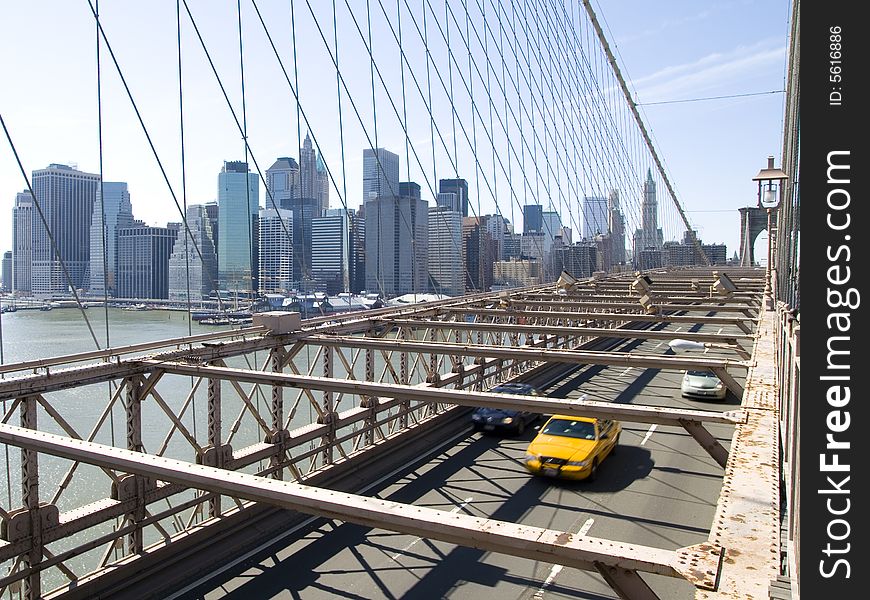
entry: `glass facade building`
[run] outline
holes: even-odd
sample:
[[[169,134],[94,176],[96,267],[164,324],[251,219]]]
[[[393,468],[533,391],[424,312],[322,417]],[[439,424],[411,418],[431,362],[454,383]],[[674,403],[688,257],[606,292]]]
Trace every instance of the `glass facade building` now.
[[[218,265],[219,289],[229,291],[250,291],[256,289],[257,267],[257,226],[259,207],[259,181],[256,174],[250,172],[247,163],[239,161],[230,161],[225,163],[218,177],[218,210],[219,214]]]

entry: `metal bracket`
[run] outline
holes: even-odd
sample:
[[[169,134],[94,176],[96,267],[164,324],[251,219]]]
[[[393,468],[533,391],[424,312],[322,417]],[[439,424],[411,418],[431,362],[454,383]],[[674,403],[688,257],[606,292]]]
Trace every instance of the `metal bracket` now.
[[[8,512],[8,517],[0,520],[0,539],[10,542],[19,542],[32,536],[31,527],[31,509],[23,508]],[[52,527],[56,527],[59,523],[59,511],[56,505],[42,502],[37,509],[40,526],[42,531]]]
[[[197,463],[202,465],[220,468],[231,468],[233,463],[233,451],[230,443],[218,446],[209,445],[203,448],[201,453],[197,455]]]
[[[681,548],[676,551],[677,558],[674,567],[685,579],[700,589],[715,591],[718,586],[722,563],[724,559],[725,549],[720,545],[707,542],[701,543]]]
[[[156,491],[157,485],[154,479],[131,474],[124,474],[119,477],[117,482],[112,482],[111,493],[111,498],[115,500],[122,501],[135,500],[138,496],[137,481],[143,481],[144,491],[146,493]]]

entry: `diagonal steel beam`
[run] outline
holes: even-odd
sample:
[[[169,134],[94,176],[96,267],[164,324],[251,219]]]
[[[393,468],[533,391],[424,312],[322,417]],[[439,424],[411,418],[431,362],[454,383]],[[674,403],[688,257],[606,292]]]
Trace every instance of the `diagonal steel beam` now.
[[[669,550],[574,534],[566,532],[465,515],[325,489],[180,461],[8,425],[0,425],[0,442],[32,450],[212,492],[219,493],[309,514],[456,544],[585,570],[621,574],[617,579],[635,581],[641,572],[686,579],[699,586],[707,586],[708,578],[698,578],[685,563],[685,553],[692,548]]]

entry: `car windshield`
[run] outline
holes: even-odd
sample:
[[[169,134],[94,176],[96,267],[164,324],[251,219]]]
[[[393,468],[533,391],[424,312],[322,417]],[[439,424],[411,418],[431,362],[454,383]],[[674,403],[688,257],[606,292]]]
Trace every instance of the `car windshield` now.
[[[551,419],[544,428],[542,433],[551,435],[581,439],[595,440],[595,429],[593,423],[586,421],[576,421],[564,419]]]
[[[712,378],[716,376],[711,371],[697,370],[691,370],[686,373],[691,376],[706,377]]]

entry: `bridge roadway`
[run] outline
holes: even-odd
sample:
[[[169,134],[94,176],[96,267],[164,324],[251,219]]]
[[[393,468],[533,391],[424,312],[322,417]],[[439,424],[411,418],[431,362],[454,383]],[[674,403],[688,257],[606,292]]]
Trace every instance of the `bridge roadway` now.
[[[527,445],[536,432],[530,429],[518,438],[471,433],[470,428],[367,493],[391,500],[443,510],[671,549],[706,541],[721,486],[723,471],[687,432],[681,428],[624,423],[618,451],[605,461],[595,482],[568,483],[531,477],[520,463]],[[374,599],[379,598],[489,598],[535,600],[546,598],[618,598],[615,592],[596,574],[340,522],[309,518],[307,525],[277,544],[268,545],[206,581],[195,582],[172,597],[180,600],[287,598],[317,599],[328,598]],[[682,399],[680,389],[681,372],[619,367],[583,366],[561,376],[542,389],[547,395],[605,401],[708,410],[734,410],[740,401],[730,393],[723,402]],[[695,587],[682,580],[645,574],[644,578],[662,599],[694,599]],[[672,352],[662,340],[620,340],[613,350],[660,354]],[[723,446],[730,447],[732,426],[709,424],[709,428]],[[737,327],[692,326],[694,332],[741,334]],[[679,325],[659,325],[655,329],[678,331]],[[714,353],[733,358],[732,352],[715,349]],[[745,372],[734,373],[742,386]]]

